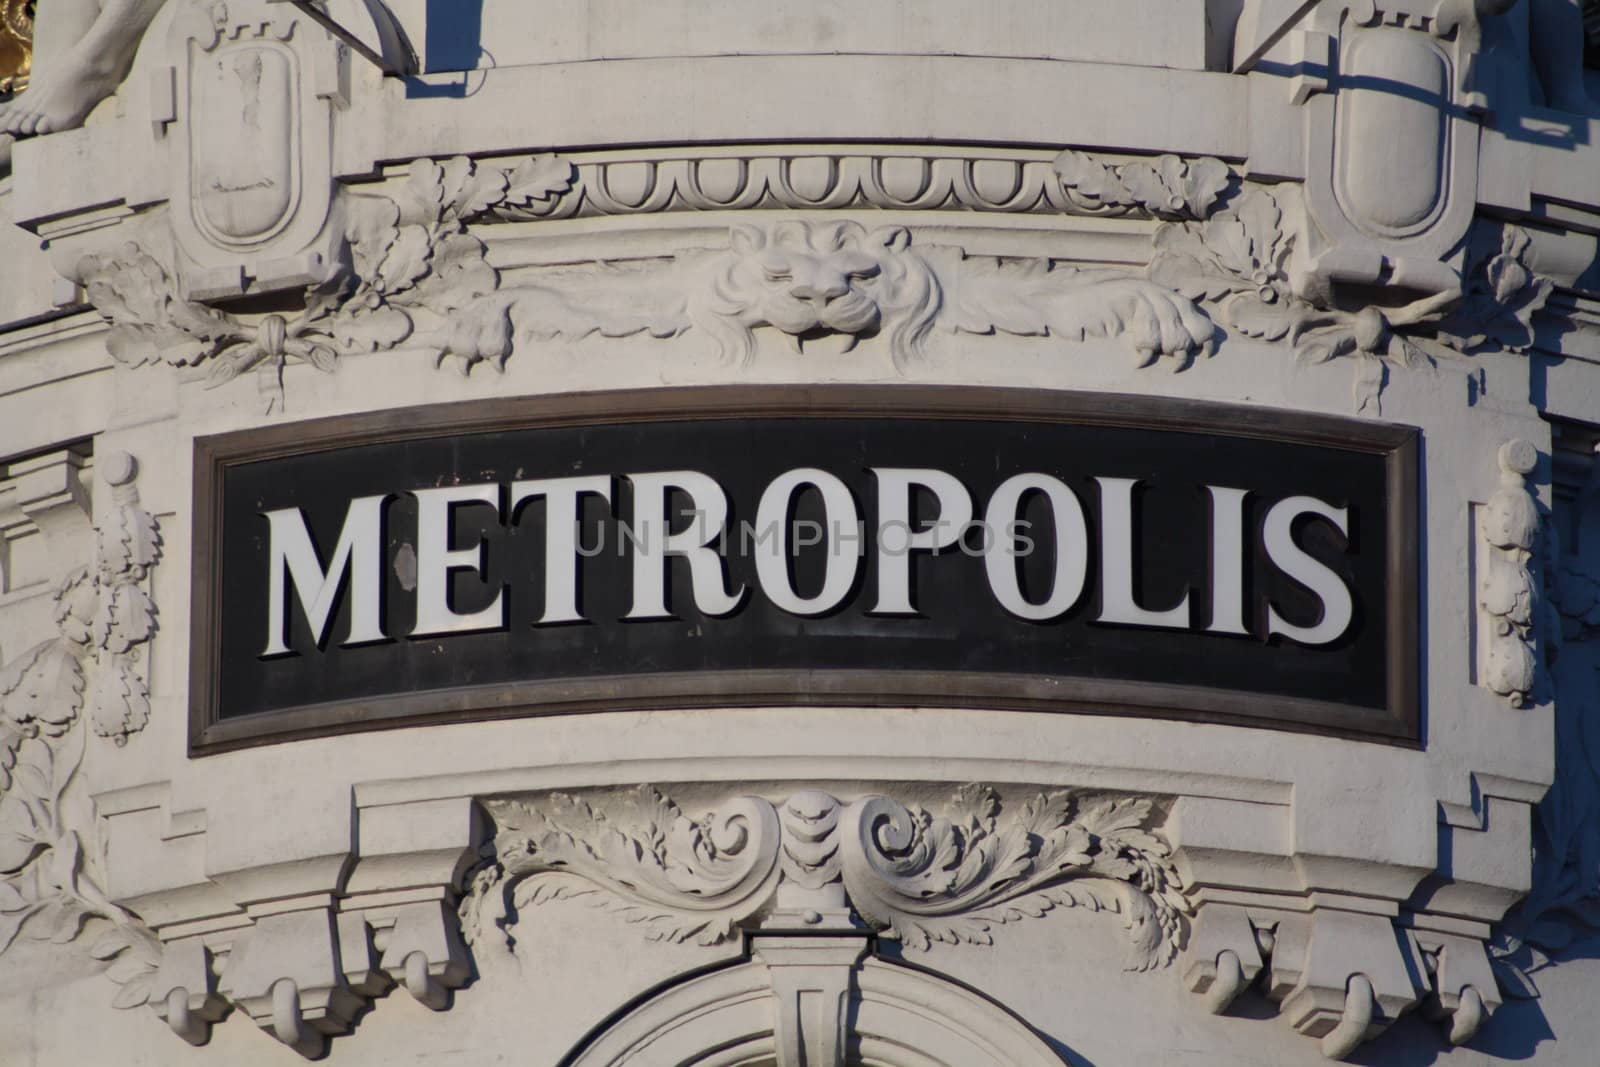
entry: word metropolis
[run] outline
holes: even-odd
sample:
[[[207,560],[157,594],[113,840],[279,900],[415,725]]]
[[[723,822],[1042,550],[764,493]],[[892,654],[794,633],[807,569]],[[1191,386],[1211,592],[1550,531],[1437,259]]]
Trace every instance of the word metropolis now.
[[[1282,417],[1211,405],[999,391],[862,388],[662,391],[420,410],[405,420],[336,420],[199,441],[194,748],[420,721],[623,707],[885,704],[1157,715],[1318,730],[1404,742],[1416,738],[1414,432],[1348,420]]]

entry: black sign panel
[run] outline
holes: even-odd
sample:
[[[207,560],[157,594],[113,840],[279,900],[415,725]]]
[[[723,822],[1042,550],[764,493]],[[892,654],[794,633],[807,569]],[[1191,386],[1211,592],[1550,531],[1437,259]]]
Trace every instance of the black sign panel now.
[[[196,751],[345,730],[511,714],[638,707],[833,704],[941,705],[1139,714],[1313,730],[1392,741],[1417,740],[1415,431],[1348,420],[1197,403],[1026,391],[896,387],[650,390],[463,405],[305,423],[197,441],[192,744]]]

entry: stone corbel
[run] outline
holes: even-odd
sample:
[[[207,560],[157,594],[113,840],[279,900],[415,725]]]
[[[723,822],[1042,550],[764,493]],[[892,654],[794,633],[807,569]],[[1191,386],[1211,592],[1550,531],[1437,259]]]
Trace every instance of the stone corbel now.
[[[452,991],[464,985],[471,973],[469,957],[460,936],[459,922],[453,908],[441,899],[341,914],[341,923],[355,917],[371,931],[371,944],[378,954],[375,968],[385,976],[384,986],[391,984],[402,986],[418,1002],[436,1011],[450,1007]]]
[[[1500,1006],[1502,1001],[1482,937],[1419,927],[1410,933],[1411,940],[1426,969],[1431,988],[1420,1009],[1425,1016],[1444,1025],[1450,1045],[1460,1045],[1471,1039]]]
[[[1402,955],[1390,915],[1320,907],[1302,921],[1284,924],[1276,931],[1269,994],[1282,997],[1281,1013],[1297,1032],[1319,1039],[1324,1056],[1337,1060],[1345,1059],[1357,1046],[1379,1034],[1419,1001],[1415,962]]]
[[[101,960],[139,952],[144,969],[114,961],[107,974],[123,986],[117,1007],[145,1004],[177,1034],[195,1045],[206,1043],[212,1025],[236,1006],[269,1033],[308,1058],[322,1054],[329,1037],[346,1032],[367,1003],[398,985],[430,1009],[443,1010],[472,972],[455,907],[463,878],[476,855],[479,814],[471,798],[358,804],[365,854],[355,861],[343,853],[221,873],[201,873],[206,819],[204,811],[170,814],[166,785],[148,785],[96,797],[105,832],[116,838],[119,849],[137,854],[156,853],[160,858],[123,874],[113,885],[118,901],[138,909],[148,924],[136,945],[124,934],[91,951]]]
[[[449,1007],[452,991],[466,983],[472,970],[453,900],[472,854],[473,810],[469,799],[364,808],[361,826],[373,852],[351,866],[344,857],[332,856],[280,871],[241,872],[228,878],[238,887],[234,895],[249,912],[254,925],[237,936],[222,977],[221,992],[269,1033],[307,1057],[320,1056],[329,1037],[345,1033],[367,1002],[397,985],[434,1011]],[[388,851],[384,845],[395,838],[395,821],[409,821],[411,851]],[[279,897],[286,888],[297,894]]]
[[[340,953],[342,941],[337,912],[338,897],[350,860],[345,854],[330,855],[212,876],[247,914],[252,925],[236,934],[220,983],[220,992],[278,1040],[311,1059],[322,1054],[329,1036],[345,1033],[365,1003],[346,979]]]
[[[1201,997],[1206,1010],[1214,1014],[1224,1013],[1235,999],[1260,976],[1273,943],[1270,929],[1258,930],[1245,907],[1212,901],[1197,911],[1184,959],[1183,981],[1187,988]]]
[[[352,990],[362,997],[373,998],[383,995],[393,987],[394,981],[381,965],[381,949],[377,946],[374,927],[369,925],[364,914],[360,912],[342,912],[336,917],[340,964],[345,978]]]
[[[204,1045],[209,1038],[211,1025],[221,1020],[228,1012],[228,1003],[217,991],[216,969],[211,951],[201,936],[192,936],[168,942],[164,945],[162,959],[151,986],[149,1003],[152,1010],[179,1036],[194,1046]]]
[[[236,942],[223,975],[223,990],[230,1000],[278,1040],[310,1059],[322,1055],[328,1036],[346,1033],[364,1003],[344,977],[339,954],[340,939],[335,914],[324,897],[276,903],[275,907],[302,907],[255,917],[253,927]]]
[[[1279,1014],[1295,1031],[1318,1040],[1323,1054],[1332,1060],[1344,1059],[1362,1043],[1377,1036],[1405,1012],[1415,1007],[1428,987],[1423,976],[1425,944],[1397,936],[1393,918],[1379,901],[1317,899],[1308,910],[1294,910],[1297,902],[1286,896],[1277,907],[1263,894],[1258,904],[1210,900],[1199,906],[1183,961],[1183,981],[1209,1012],[1222,1013],[1251,985],[1280,1005]],[[1439,987],[1450,991],[1437,999],[1452,1021],[1452,1033],[1467,1029],[1482,998],[1464,990],[1483,981],[1469,963],[1461,963]],[[1482,944],[1462,935],[1453,950],[1458,959],[1469,960],[1473,945],[1481,957]]]
[[[449,1007],[452,991],[464,985],[472,968],[454,903],[469,865],[477,858],[475,845],[480,828],[478,807],[467,797],[409,803],[360,805],[360,830],[364,851],[345,883],[340,915],[341,935],[350,947],[344,953],[347,979],[364,996],[376,996],[395,984],[404,988],[415,1000],[436,1011]]]

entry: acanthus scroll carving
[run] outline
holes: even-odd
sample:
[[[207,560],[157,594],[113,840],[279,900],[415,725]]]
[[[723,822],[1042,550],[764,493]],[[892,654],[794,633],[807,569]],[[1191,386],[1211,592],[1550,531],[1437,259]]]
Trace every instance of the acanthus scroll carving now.
[[[1009,810],[987,787],[962,786],[940,814],[875,794],[846,803],[816,790],[797,794],[780,806],[758,797],[739,797],[697,821],[649,786],[600,804],[557,794],[539,801],[503,800],[486,803],[496,825],[493,860],[476,878],[462,908],[465,933],[475,941],[523,907],[563,897],[583,897],[645,927],[652,938],[715,944],[794,909],[796,898],[819,903],[798,909],[803,923],[819,923],[831,890],[839,890],[862,924],[915,950],[938,944],[989,944],[993,927],[1076,906],[1119,915],[1133,942],[1129,968],[1143,970],[1172,960],[1189,909],[1166,843],[1151,827],[1157,812],[1149,798],[1104,796],[1069,790],[1043,793]]]
[[[627,922],[641,924],[652,940],[717,944],[732,937],[737,925],[757,913],[777,884],[778,819],[771,805],[757,798],[738,798],[696,822],[654,789],[643,787],[625,793],[609,815],[582,799],[556,793],[539,805],[518,801],[492,801],[488,804],[499,829],[494,843],[498,863],[478,876],[466,906],[471,913],[481,909],[492,887],[522,882],[513,896],[517,907],[569,897],[592,897],[592,902],[620,913]],[[465,930],[471,939],[475,925],[469,921]]]

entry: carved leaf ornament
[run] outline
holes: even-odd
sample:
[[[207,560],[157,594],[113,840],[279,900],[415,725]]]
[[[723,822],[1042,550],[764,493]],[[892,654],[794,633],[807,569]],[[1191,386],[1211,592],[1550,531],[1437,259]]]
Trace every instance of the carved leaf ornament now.
[[[1080,798],[1069,792],[1041,793],[1002,823],[998,798],[982,787],[967,786],[957,793],[950,817],[941,818],[879,796],[867,798],[848,807],[844,821],[857,831],[843,839],[845,890],[866,921],[912,947],[925,948],[936,942],[991,944],[991,926],[1037,917],[1059,906],[1120,913],[1132,941],[1129,969],[1143,970],[1169,961],[1180,937],[1180,915],[1187,910],[1164,842],[1144,828],[1152,813],[1149,800],[1138,798]]]
[[[1525,648],[1537,632],[1544,656],[1527,664],[1529,686],[1542,662],[1553,690],[1555,775],[1552,787],[1533,812],[1533,858],[1530,890],[1497,927],[1490,954],[1500,988],[1508,997],[1538,998],[1537,973],[1600,931],[1600,795],[1600,691],[1596,684],[1600,659],[1600,577],[1593,570],[1592,548],[1559,545],[1565,523],[1540,524],[1538,507],[1523,481],[1536,456],[1526,442],[1513,442],[1500,452],[1502,481],[1483,526],[1505,568],[1486,593],[1487,607],[1505,622],[1499,643]],[[1572,507],[1585,514],[1593,504],[1588,487]],[[1537,584],[1529,569],[1536,554],[1542,566],[1544,582]],[[1506,662],[1519,668],[1523,661],[1513,653]],[[1523,675],[1509,675],[1507,681],[1521,682]],[[1508,700],[1518,693],[1506,685]]]
[[[1512,226],[1481,228],[1463,292],[1442,292],[1399,307],[1365,306],[1356,311],[1311,301],[1294,290],[1285,268],[1295,240],[1289,217],[1304,219],[1300,186],[1288,184],[1273,187],[1247,186],[1224,208],[1202,221],[1168,222],[1157,231],[1150,278],[1198,301],[1217,307],[1224,323],[1246,337],[1290,343],[1297,357],[1314,364],[1349,355],[1357,358],[1356,407],[1376,411],[1391,367],[1424,368],[1489,344],[1519,352],[1532,343],[1532,317],[1546,302],[1554,284],[1534,274],[1526,262],[1528,234]],[[1486,247],[1484,233],[1496,232],[1499,245]]]
[[[74,275],[109,323],[108,350],[118,362],[206,366],[213,387],[255,369],[268,409],[281,408],[283,367],[302,363],[330,372],[341,356],[409,345],[455,361],[464,373],[483,362],[500,369],[519,343],[594,335],[670,337],[700,329],[731,362],[751,358],[757,329],[776,329],[799,348],[814,337],[884,337],[896,367],[907,371],[935,329],[981,334],[1127,338],[1143,366],[1160,360],[1177,370],[1216,347],[1214,319],[1243,336],[1288,344],[1307,362],[1354,357],[1358,408],[1377,409],[1391,367],[1420,367],[1489,345],[1520,352],[1532,342],[1532,319],[1553,288],[1529,266],[1527,234],[1512,226],[1479,225],[1462,287],[1401,305],[1349,308],[1298,290],[1286,267],[1307,221],[1298,184],[1243,184],[1221,160],[1167,156],[1114,164],[1068,149],[1053,160],[1054,187],[1039,183],[1041,163],[1013,163],[1008,195],[994,183],[996,161],[835,159],[828,166],[830,188],[809,200],[791,188],[806,160],[762,157],[737,169],[748,189],[714,197],[702,188],[722,161],[645,163],[659,179],[639,203],[613,201],[600,171],[545,153],[502,167],[463,158],[417,160],[392,195],[345,194],[345,261],[327,282],[307,289],[301,312],[244,316],[183,299],[164,265],[136,245],[82,257]],[[739,207],[831,208],[865,206],[1053,211],[1160,219],[1148,272],[1078,269],[1041,258],[1006,259],[969,255],[959,246],[914,245],[906,229],[792,218],[731,227],[726,245],[646,260],[542,269],[528,283],[505,288],[469,224],[611,213]],[[921,193],[898,189],[911,164],[922,166]]]
[[[144,727],[150,712],[148,693],[138,661],[156,626],[156,608],[140,585],[161,557],[161,536],[155,519],[139,505],[132,458],[115,452],[103,460],[106,479],[112,486],[113,505],[95,531],[95,562],[68,575],[55,592],[53,613],[58,633],[0,667],[0,954],[21,936],[61,944],[75,940],[91,918],[111,924],[90,953],[109,962],[108,974],[119,983],[118,1008],[143,1004],[161,953],[156,939],[136,918],[107,899],[86,868],[84,842],[62,808],[80,765],[89,730],[120,745]]]
[[[522,881],[512,900],[517,907],[567,897],[596,896],[592,902],[643,926],[651,940],[715,944],[732,937],[736,924],[762,905],[777,883],[777,814],[771,806],[753,798],[741,798],[698,822],[690,820],[674,804],[649,788],[630,791],[610,818],[581,800],[558,794],[539,807],[516,801],[493,806],[502,829],[495,841],[504,873],[513,878],[528,870],[541,869],[544,877]]]
[[[1486,563],[1479,583],[1478,598],[1484,621],[1486,652],[1483,665],[1483,684],[1506,698],[1511,707],[1521,707],[1529,699],[1536,675],[1533,630],[1539,599],[1536,579],[1530,567],[1541,526],[1537,503],[1524,482],[1537,463],[1537,449],[1528,441],[1518,440],[1505,444],[1499,452],[1500,484],[1483,510],[1481,528],[1488,547]]]
[[[391,349],[414,335],[421,310],[438,319],[497,287],[498,275],[485,259],[483,242],[468,233],[465,223],[494,207],[526,205],[558,195],[571,183],[572,164],[549,155],[533,157],[511,171],[478,165],[462,156],[441,163],[418,159],[394,198],[354,195],[344,199],[346,264],[331,280],[305,290],[303,311],[293,315],[274,313],[250,319],[182,298],[167,268],[137,245],[129,243],[112,252],[82,256],[74,271],[89,300],[109,322],[107,349],[116,361],[134,366],[157,362],[180,366],[208,364],[207,386],[217,386],[255,369],[269,410],[282,407],[282,371],[287,364],[302,363],[330,373],[340,356]],[[509,337],[479,334],[466,347],[483,359],[500,362],[509,354]]]
[[[1128,336],[1144,363],[1168,356],[1178,368],[1212,348],[1213,326],[1190,302],[1140,277],[1116,271],[1084,271],[1035,260],[1019,265],[966,255],[958,248],[910,249],[910,234],[898,226],[869,233],[857,224],[792,221],[730,229],[728,248],[686,252],[664,262],[547,272],[541,284],[503,289],[468,221],[536,216],[572,188],[576,169],[560,157],[540,154],[507,170],[466,159],[418,160],[394,196],[345,196],[347,264],[330,281],[306,290],[304,310],[249,318],[184,299],[163,264],[135,244],[81,258],[74,274],[109,324],[108,350],[120,363],[207,366],[207,385],[218,386],[254,368],[269,410],[282,407],[282,368],[298,362],[331,372],[340,356],[386,350],[407,342],[456,359],[464,372],[480,362],[502,367],[517,337],[528,339],[645,333],[665,338],[695,327],[708,333],[729,359],[749,358],[756,328],[775,327],[799,345],[811,334],[831,333],[854,339],[884,333],[897,366],[906,367],[935,325],[972,333],[1055,334],[1070,338]],[[1185,163],[1172,156],[1109,170],[1085,157],[1079,187],[1062,187],[1072,209],[1084,213],[1156,212],[1166,218],[1206,210],[1230,179],[1225,167],[1214,159]]]
[[[780,882],[815,891],[836,883],[867,926],[916,950],[939,943],[991,944],[991,928],[1071,906],[1120,915],[1132,941],[1129,967],[1140,971],[1172,960],[1188,904],[1166,843],[1148,827],[1154,814],[1150,800],[1062,791],[1040,794],[1010,813],[987,787],[965,786],[941,815],[876,794],[846,804],[817,791],[798,794],[779,808],[761,797],[740,797],[696,821],[651,787],[641,787],[599,806],[557,793],[537,802],[513,800],[487,802],[497,828],[492,864],[478,875],[462,909],[469,941],[509,922],[518,908],[566,897],[583,897],[644,927],[653,939],[718,944],[769,913]]]
[[[1139,212],[1168,219],[1205,218],[1233,180],[1230,169],[1218,159],[1204,157],[1188,161],[1167,154],[1152,160],[1111,166],[1081,152],[1067,150],[1060,153],[1052,164],[1072,205],[1088,214],[1125,214]]]

